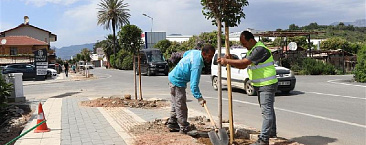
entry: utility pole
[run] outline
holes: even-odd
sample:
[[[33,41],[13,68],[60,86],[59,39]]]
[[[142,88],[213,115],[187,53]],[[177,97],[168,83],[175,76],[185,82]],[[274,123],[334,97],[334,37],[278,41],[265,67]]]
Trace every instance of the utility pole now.
[[[151,19],[152,24],[151,27],[150,40],[150,46],[152,43],[152,34],[153,22],[153,18],[150,16],[144,13],[143,16],[145,16]],[[147,48],[149,48],[149,44],[148,42]],[[151,46],[150,47],[151,49]]]

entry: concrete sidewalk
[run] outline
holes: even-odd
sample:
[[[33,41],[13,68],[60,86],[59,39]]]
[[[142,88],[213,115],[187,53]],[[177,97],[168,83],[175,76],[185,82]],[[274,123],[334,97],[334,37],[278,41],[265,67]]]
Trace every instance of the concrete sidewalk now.
[[[65,98],[50,98],[43,104],[43,108],[47,124],[51,131],[43,133],[35,133],[32,131],[17,141],[15,145],[26,145],[30,144],[35,145],[112,145],[132,145],[135,141],[135,136],[129,133],[130,129],[139,124],[157,119],[169,117],[170,111],[170,107],[155,109],[127,108],[129,107],[86,107],[78,105],[81,101],[90,100],[87,98],[67,97]],[[188,117],[202,116],[206,116],[207,114],[201,110],[196,110],[189,108]],[[38,109],[35,113],[23,131],[24,132],[32,127],[36,125]],[[235,128],[247,128],[245,126],[235,123]]]
[[[120,107],[109,107],[105,108],[101,107],[84,107],[79,105],[79,102],[89,100],[86,98],[76,98],[70,97],[68,98],[50,98],[43,104],[43,108],[47,124],[51,131],[43,133],[35,133],[32,131],[17,141],[15,145],[26,145],[30,144],[35,145],[82,145],[130,145],[134,143],[135,137],[129,133],[129,129],[136,125],[159,118],[165,118],[169,116],[169,107],[157,109],[144,109]],[[38,109],[35,113],[23,131],[24,132],[32,127],[36,125]],[[189,116],[198,116],[205,115],[199,112],[189,108]]]

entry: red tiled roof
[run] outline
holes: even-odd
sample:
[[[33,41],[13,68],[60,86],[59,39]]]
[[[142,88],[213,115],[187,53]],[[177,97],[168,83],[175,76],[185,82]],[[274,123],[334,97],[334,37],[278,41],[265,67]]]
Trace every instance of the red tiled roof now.
[[[39,40],[28,36],[10,36],[6,37],[0,37],[0,41],[4,39],[6,39],[6,44],[4,46],[22,45],[48,45],[48,43]],[[1,42],[0,45],[2,45]]]

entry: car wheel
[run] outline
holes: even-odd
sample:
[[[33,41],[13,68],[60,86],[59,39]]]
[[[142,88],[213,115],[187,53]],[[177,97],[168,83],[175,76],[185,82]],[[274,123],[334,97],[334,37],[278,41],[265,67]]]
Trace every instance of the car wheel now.
[[[212,80],[212,85],[214,90],[218,90],[218,77],[214,76]]]
[[[253,86],[251,85],[251,81],[248,80],[245,84],[245,90],[248,96],[252,96],[256,95],[256,93]]]
[[[150,68],[147,68],[147,74],[148,76],[152,76],[152,72],[151,72]]]

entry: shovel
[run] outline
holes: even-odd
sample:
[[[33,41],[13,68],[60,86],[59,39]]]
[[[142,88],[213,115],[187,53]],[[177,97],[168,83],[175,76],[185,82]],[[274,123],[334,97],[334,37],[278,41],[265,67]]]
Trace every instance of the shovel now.
[[[206,103],[204,103],[204,107],[208,115],[209,115],[210,121],[212,125],[215,129],[215,130],[210,131],[208,134],[209,137],[212,144],[215,145],[228,145],[229,141],[229,138],[227,133],[225,129],[222,128],[218,129],[208,109]],[[216,128],[218,131],[218,133],[215,132]]]

